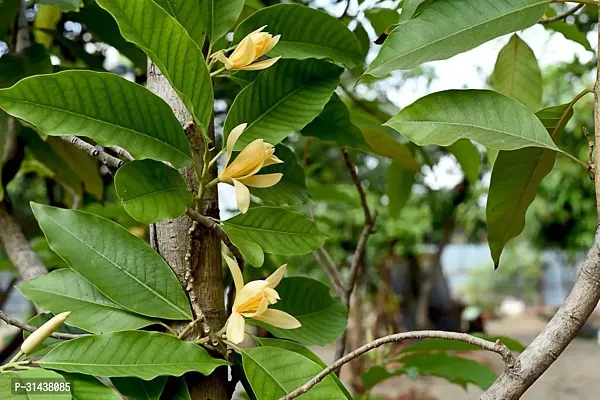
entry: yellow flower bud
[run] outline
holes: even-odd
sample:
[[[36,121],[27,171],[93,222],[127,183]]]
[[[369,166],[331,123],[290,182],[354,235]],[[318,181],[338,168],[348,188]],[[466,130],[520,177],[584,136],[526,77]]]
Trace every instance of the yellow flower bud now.
[[[266,54],[278,43],[281,35],[273,36],[266,32],[261,31],[267,26],[264,26],[251,33],[242,39],[230,56],[226,57],[222,51],[215,53],[215,57],[222,62],[227,70],[258,70],[267,68],[274,64],[280,57],[277,57],[254,63],[254,61]]]
[[[64,312],[57,315],[41,326],[25,339],[21,346],[21,351],[26,354],[30,353],[34,350],[46,339],[61,326],[66,319],[67,319],[71,312]]]

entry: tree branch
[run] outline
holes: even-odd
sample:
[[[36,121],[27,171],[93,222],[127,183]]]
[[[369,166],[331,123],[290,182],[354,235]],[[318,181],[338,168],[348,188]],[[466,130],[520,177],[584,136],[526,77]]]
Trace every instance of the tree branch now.
[[[300,396],[305,393],[321,381],[328,375],[341,367],[345,364],[374,349],[388,343],[397,342],[409,339],[417,339],[438,338],[465,342],[482,348],[482,349],[494,352],[500,355],[504,361],[507,369],[511,370],[518,367],[518,362],[508,348],[498,340],[494,343],[480,338],[463,333],[448,332],[442,331],[414,331],[394,334],[377,339],[356,349],[333,363],[303,385],[289,394],[280,398],[280,400],[291,400]]]
[[[125,162],[111,155],[84,141],[75,136],[71,135],[65,135],[63,136],[59,136],[61,139],[71,144],[80,150],[99,160],[107,166],[112,168],[117,169],[124,165]]]
[[[592,247],[587,254],[575,283],[568,297],[560,308],[543,330],[517,359],[518,363],[517,368],[504,372],[481,397],[482,400],[506,400],[519,399],[553,363],[581,330],[600,300],[600,229],[597,229]],[[600,69],[599,67],[594,89],[595,97],[594,111],[595,129],[595,146],[600,144]],[[595,175],[595,186],[598,215],[600,216],[600,174]],[[596,172],[600,165],[600,151],[595,156]],[[597,37],[600,45],[600,29]]]
[[[337,295],[343,297],[346,290],[336,265],[333,261],[328,253],[320,248],[312,252],[313,256],[317,262],[321,267],[329,278]],[[321,253],[325,259],[324,261],[321,257]]]
[[[541,24],[546,24],[564,19],[571,15],[573,15],[584,7],[585,7],[585,4],[578,4],[578,5],[564,12],[553,17],[543,19],[538,22]]]
[[[24,331],[33,332],[39,328],[28,324],[17,319],[13,317],[1,310],[0,311],[0,319],[5,321],[6,323],[14,326],[19,328]],[[83,334],[72,334],[56,332],[49,335],[52,337],[57,339],[66,340],[75,339],[80,337],[87,336]]]

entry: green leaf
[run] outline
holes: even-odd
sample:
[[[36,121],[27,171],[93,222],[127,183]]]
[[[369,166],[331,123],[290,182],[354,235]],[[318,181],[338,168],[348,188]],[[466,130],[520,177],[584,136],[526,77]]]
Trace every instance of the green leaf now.
[[[20,54],[9,54],[3,55],[0,59],[0,88],[6,88],[13,85],[23,78],[34,75],[51,73],[53,70],[49,55],[45,47],[40,44],[34,44],[27,48]],[[0,11],[2,6],[0,2]]]
[[[395,132],[391,129],[381,125],[381,122],[374,117],[360,110],[354,109],[351,114],[353,123],[359,127],[366,142],[375,154],[392,159],[395,162],[401,165],[407,170],[416,171],[420,170],[420,165],[406,144],[401,143],[391,135],[397,136]]]
[[[399,353],[435,352],[456,351],[460,352],[467,351],[479,351],[483,350],[482,348],[465,342],[455,340],[432,338],[434,339],[427,339],[410,345],[402,349]],[[525,346],[516,340],[505,336],[491,336],[476,334],[477,337],[493,342],[499,340],[508,347],[511,351],[520,352],[525,351]]]
[[[255,339],[260,346],[267,347],[275,347],[295,352],[307,358],[322,368],[326,368],[327,366],[316,354],[306,347],[295,342],[287,340],[283,340],[268,338],[256,337]],[[352,400],[353,398],[340,380],[335,374],[329,375],[333,378],[336,384],[345,395],[347,399]]]
[[[67,143],[59,138],[53,137],[47,137],[46,142],[54,152],[54,153],[60,157],[79,178],[83,183],[85,191],[93,195],[98,201],[102,201],[104,196],[104,185],[99,173],[99,169],[98,162],[86,153]]]
[[[210,0],[152,0],[156,3],[165,11],[179,22],[185,29],[191,38],[197,45],[200,49],[204,44],[207,27],[206,13],[203,12],[202,3],[210,3]]]
[[[389,371],[384,367],[380,365],[374,365],[360,375],[363,384],[367,390],[371,389],[380,383],[387,379],[395,376],[408,375],[408,371],[407,368],[403,367],[396,368],[395,370]]]
[[[334,65],[323,61],[313,60],[300,61],[294,60],[280,60],[273,66],[261,72],[254,82],[245,87],[235,99],[227,116],[224,126],[224,131],[227,136],[233,128],[243,123],[249,124],[234,148],[239,151],[256,139],[261,138],[272,144],[277,144],[293,131],[299,131],[320,113],[339,83],[339,76],[342,70]]]
[[[187,186],[186,182],[178,171],[160,162],[152,160],[130,162],[120,168],[115,176],[115,185],[116,191],[126,211],[137,221],[145,223],[154,223],[169,218],[175,218],[185,214],[188,207],[193,201],[193,197]]]
[[[136,377],[146,380],[150,380],[162,375],[181,376],[184,372],[195,371],[207,375],[211,374],[218,366],[227,365],[227,361],[212,358],[202,347],[167,334],[157,332],[135,331],[124,331],[113,333],[84,337],[68,341],[54,348],[38,362],[43,368],[107,377]]]
[[[7,112],[32,124],[43,133],[49,135],[69,135],[73,134],[90,137],[100,144],[106,146],[116,145],[124,147],[136,158],[150,158],[170,162],[177,167],[183,167],[191,163],[191,152],[189,144],[181,126],[167,104],[161,99],[146,89],[114,74],[88,71],[66,71],[55,74],[35,76],[23,79],[11,88],[0,90],[0,106]]]
[[[405,0],[402,7],[402,11],[400,17],[400,22],[404,22],[414,17],[419,7],[422,3],[428,2],[430,3],[436,0]]]
[[[171,84],[197,122],[206,129],[209,124],[213,107],[213,92],[210,76],[201,49],[194,41],[180,24],[157,4],[150,0],[96,0],[99,5],[113,15],[117,22],[124,38],[138,45],[152,60]],[[142,113],[139,117],[146,117],[148,113]],[[155,70],[148,73],[156,73]]]
[[[361,74],[364,70],[363,65],[371,46],[371,41],[367,32],[364,27],[361,23],[357,21],[357,25],[353,32],[359,42],[361,46],[361,58],[362,62],[355,67],[360,69]]]
[[[484,90],[450,90],[431,94],[420,99],[404,109],[385,124],[420,146],[434,144],[447,147],[460,139],[465,138],[477,141],[487,147],[503,150],[513,150],[526,147],[537,147],[558,150],[545,128],[536,116],[528,109],[520,103],[496,92]]]
[[[308,196],[306,187],[304,170],[299,164],[295,154],[290,148],[281,144],[275,145],[275,155],[284,163],[271,165],[261,169],[257,176],[262,174],[283,173],[282,179],[274,186],[267,188],[249,188],[252,194],[262,199],[265,204],[272,205],[292,205],[307,202]]]
[[[185,376],[178,378],[171,377],[168,381],[165,389],[162,394],[161,399],[164,400],[192,400],[186,381]]]
[[[400,361],[404,363],[403,369],[416,369],[420,375],[424,375],[441,377],[451,382],[466,388],[468,383],[474,384],[485,390],[496,380],[496,374],[491,368],[476,361],[441,353],[439,354],[419,354],[402,357]]]
[[[525,216],[528,208],[535,198],[537,189],[544,178],[554,167],[556,152],[537,148],[527,148],[508,152],[500,151],[495,162],[491,177],[486,209],[486,218],[488,229],[488,242],[493,260],[496,267],[499,265],[501,253],[506,243],[521,233],[525,225]],[[536,113],[554,140],[558,141],[564,128],[573,115],[573,108],[568,109],[568,104],[544,109]]]
[[[299,213],[276,207],[256,207],[248,210],[247,214],[240,214],[223,222],[221,226],[235,246],[245,248],[244,243],[254,243],[267,253],[286,255],[299,255],[306,254],[322,246],[328,237],[317,228],[314,222]],[[263,263],[253,266],[260,267]]]
[[[71,395],[73,400],[122,400],[121,396],[112,388],[106,386],[95,377],[81,374],[61,373],[61,374],[67,381],[71,383]]]
[[[389,203],[388,208],[390,216],[394,218],[398,218],[401,216],[401,212],[411,195],[412,191],[412,187],[415,181],[415,172],[407,170],[401,165],[396,163],[392,163],[389,168],[386,183],[387,181],[387,194],[389,198]]]
[[[70,325],[83,329],[89,332],[102,333],[131,329],[136,329],[157,323],[154,320],[131,313],[107,298],[95,287],[71,269],[60,269],[21,284],[18,288],[29,300],[33,301],[41,308],[56,314],[67,311],[71,311],[68,321]]]
[[[275,347],[259,347],[241,350],[244,372],[258,400],[270,400],[277,399],[291,392],[308,381],[322,370],[320,366],[309,359],[295,352]],[[325,399],[332,400],[345,400],[346,398],[331,376],[328,376],[302,396],[304,400],[321,400]]]
[[[283,279],[276,289],[281,298],[279,302],[269,307],[287,312],[301,322],[302,326],[296,329],[281,329],[259,321],[249,320],[250,323],[263,327],[277,337],[294,340],[305,345],[327,345],[336,341],[346,328],[347,322],[346,309],[338,298],[333,298],[330,294],[330,288],[319,281],[303,277],[293,277]]]
[[[74,11],[78,11],[79,9],[83,7],[82,0],[38,0],[35,2],[42,4],[54,5],[58,7],[62,12]]]
[[[115,377],[110,380],[121,394],[129,398],[137,400],[159,400],[165,386],[167,380],[167,376],[159,376],[149,381],[131,377]]]
[[[207,34],[212,43],[214,43],[228,32],[234,25],[241,13],[244,6],[244,0],[203,0],[205,9],[205,14],[208,22],[207,25],[208,29]]]
[[[235,32],[233,42],[237,43],[246,35],[267,24],[266,31],[274,35],[282,35],[278,43],[269,53],[270,57],[278,56],[303,60],[311,58],[328,59],[351,68],[363,61],[360,44],[352,32],[340,21],[323,11],[297,4],[280,4],[264,8],[255,12],[238,26]]]
[[[40,393],[27,393],[24,388],[18,393],[12,393],[12,387],[13,381],[20,381],[22,386],[28,381],[33,380],[44,380],[48,382],[66,384],[67,382],[64,377],[55,372],[39,368],[32,368],[27,370],[17,371],[11,371],[0,373],[0,392],[5,400],[45,400],[49,399],[54,400],[71,400],[72,396],[68,391],[64,392],[56,392],[51,395],[44,395]]]
[[[48,352],[53,347],[63,342],[64,341],[50,337],[42,342],[29,356],[37,357],[42,356]],[[51,313],[41,313],[28,320],[26,323],[35,327],[39,327],[50,320],[55,315]],[[77,334],[87,334],[88,332],[74,327],[68,324],[64,323],[54,332]],[[31,335],[31,333],[23,330],[23,339],[25,339]]]
[[[77,21],[84,24],[91,31],[102,41],[112,46],[128,59],[140,70],[145,73],[146,69],[147,59],[147,55],[134,44],[126,40],[121,35],[117,23],[110,13],[97,5],[95,0],[86,0],[85,5],[76,15]]]
[[[175,275],[164,260],[144,241],[138,238],[116,223],[101,217],[81,211],[61,209],[32,203],[32,209],[52,249],[67,262],[69,266],[101,291],[108,298],[130,311],[144,315],[166,319],[187,320],[193,319],[187,297]]]
[[[462,139],[447,147],[448,151],[453,154],[460,165],[466,178],[473,184],[479,180],[479,172],[481,161],[481,157],[477,149],[472,142],[466,139]]]
[[[550,0],[511,0],[499,2],[495,0],[477,0],[476,5],[472,1],[458,0],[433,1],[418,15],[395,28],[382,46],[380,52],[365,73],[377,77],[382,77],[394,70],[408,70],[429,61],[446,59],[476,47],[494,38],[523,29],[535,24],[543,16]]]
[[[395,24],[399,23],[400,16],[396,10],[388,8],[380,8],[376,7],[365,10],[365,16],[370,22],[376,34],[380,34],[385,32],[389,33],[388,28]]]
[[[535,112],[541,108],[542,96],[542,90],[543,92],[541,71],[536,58],[533,52],[529,46],[515,34],[511,38],[505,47],[499,53],[491,79],[493,88],[497,91],[519,101]]]
[[[556,21],[544,24],[543,25],[546,29],[557,32],[561,34],[568,40],[570,40],[583,46],[587,51],[594,51],[590,44],[585,34],[579,29],[578,25],[568,23],[564,21]]]
[[[302,135],[314,137],[324,141],[330,141],[334,142],[340,146],[352,147],[357,149],[369,151],[370,147],[365,140],[361,131],[352,121],[350,117],[350,113],[347,107],[342,101],[337,94],[334,93],[319,116],[314,119],[301,130]]]

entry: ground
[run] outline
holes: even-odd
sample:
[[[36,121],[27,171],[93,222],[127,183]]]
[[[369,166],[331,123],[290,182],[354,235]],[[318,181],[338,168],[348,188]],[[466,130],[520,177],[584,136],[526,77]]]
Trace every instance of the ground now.
[[[595,400],[600,399],[600,346],[595,339],[576,339],[544,375],[532,387],[521,399],[525,400]],[[400,400],[474,400],[478,399],[483,390],[471,385],[467,391],[442,379],[436,378],[424,378],[414,382],[406,377],[402,377],[389,380],[377,386],[373,394],[385,395],[387,399]],[[527,345],[545,325],[545,321],[533,315],[523,315],[490,322],[487,328],[490,335],[504,335],[516,338]],[[502,360],[494,354],[489,354],[489,358],[498,373],[503,369]],[[329,349],[323,348],[318,351],[326,362],[331,362],[333,354]]]

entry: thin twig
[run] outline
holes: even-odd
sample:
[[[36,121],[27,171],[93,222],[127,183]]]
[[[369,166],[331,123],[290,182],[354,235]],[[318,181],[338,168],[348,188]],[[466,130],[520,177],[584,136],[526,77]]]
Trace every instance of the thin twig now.
[[[99,160],[103,163],[109,167],[117,169],[124,165],[125,162],[117,158],[112,156],[107,153],[84,141],[75,136],[71,135],[65,135],[63,136],[59,136],[61,139],[71,144],[80,150]]]
[[[360,266],[364,255],[368,238],[372,233],[377,216],[377,210],[375,210],[372,215],[369,213],[370,219],[366,223],[362,231],[352,259],[349,276],[350,276],[349,282],[347,286],[346,296],[344,300],[347,305],[349,305],[351,297],[359,277]]]
[[[320,248],[312,253],[314,258],[324,271],[329,278],[337,295],[343,297],[346,291],[340,275],[336,264],[325,261],[321,258],[320,252],[323,253]],[[330,255],[327,253],[323,254],[323,255],[327,254],[328,257]]]
[[[9,324],[19,328],[24,331],[33,332],[39,328],[34,326],[33,326],[19,320],[0,310],[0,318]],[[80,334],[73,334],[56,332],[49,335],[52,337],[57,339],[66,340],[74,339],[82,337],[88,335]]]
[[[351,162],[349,158],[348,151],[344,148],[341,149],[344,160],[346,166],[350,173],[351,177],[358,192],[360,197],[361,205],[363,209],[366,223],[372,224],[372,216],[368,206],[366,198],[366,194],[362,186],[359,178],[357,174],[356,168]]]
[[[134,158],[128,151],[121,147],[117,146],[108,146],[110,147],[106,147],[111,150],[117,154],[118,155],[124,158],[128,161],[134,161]]]
[[[578,5],[564,12],[553,17],[543,19],[538,22],[541,24],[546,24],[564,19],[571,15],[573,15],[584,7],[585,7],[585,4],[578,4]]]
[[[585,136],[588,141],[588,176],[589,174],[591,180],[595,182],[595,175],[594,154],[594,149],[595,145],[593,140],[591,139],[590,134],[587,128],[583,126],[583,131]]]
[[[496,353],[500,355],[504,361],[508,369],[512,369],[517,368],[518,362],[509,349],[501,341],[492,342],[464,333],[460,333],[440,331],[414,331],[394,334],[377,339],[356,349],[333,363],[300,387],[288,394],[280,398],[280,400],[291,400],[305,393],[321,381],[331,373],[337,370],[345,364],[374,349],[388,343],[397,342],[410,339],[417,339],[438,338],[450,340],[455,340],[468,343]]]

